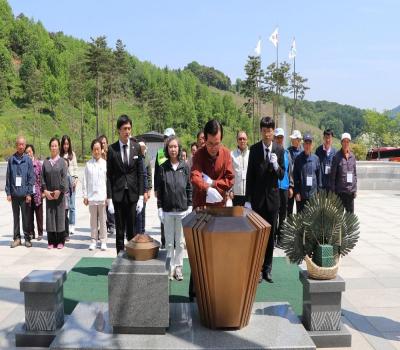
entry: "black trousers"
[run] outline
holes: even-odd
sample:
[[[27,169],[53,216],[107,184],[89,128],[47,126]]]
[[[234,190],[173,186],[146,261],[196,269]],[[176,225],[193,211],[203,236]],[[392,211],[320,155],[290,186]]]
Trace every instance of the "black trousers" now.
[[[48,242],[49,246],[50,244],[56,246],[61,243],[62,244],[66,243],[65,242],[65,232],[47,232]]]
[[[281,233],[282,225],[287,216],[288,206],[288,190],[279,189],[280,196],[280,200],[279,217],[278,226],[276,232],[276,241],[280,240],[281,237]]]
[[[246,199],[245,201],[245,196],[235,195],[234,196],[234,197],[232,201],[234,207],[235,206],[244,206]]]
[[[354,193],[338,193],[338,195],[341,200],[346,212],[353,213],[354,213]]]
[[[29,230],[29,207],[26,201],[25,197],[12,197],[11,204],[12,202],[13,220],[13,240],[21,239],[20,224],[20,213],[22,217],[22,226],[25,240],[30,241]]]
[[[164,225],[165,224],[161,223],[161,243],[164,248],[165,246],[165,236],[164,229]]]
[[[28,204],[29,220],[29,229],[28,231],[30,235],[35,239],[34,221],[36,215],[36,221],[38,236],[43,236],[43,203],[39,204],[41,205],[36,205],[36,204],[32,198],[32,200],[29,206]]]
[[[65,212],[65,238],[69,237],[69,219],[68,212],[69,214],[69,209],[66,209]]]
[[[278,214],[278,211],[270,212],[264,203],[263,207],[255,209],[254,210],[266,220],[271,226],[271,231],[269,237],[268,242],[265,253],[263,266],[262,271],[267,273],[272,271],[273,252],[274,248],[274,239],[276,230]]]
[[[114,214],[110,214],[108,210],[108,206],[106,206],[106,220],[107,230],[110,230],[115,228],[115,216]]]
[[[126,233],[126,237],[128,241],[132,239],[135,233],[134,231],[136,219],[136,209],[137,201],[133,202],[129,201],[127,190],[125,190],[123,198],[121,202],[113,202],[115,211],[116,237],[116,246],[117,254],[122,250],[124,250],[124,245],[125,231]]]

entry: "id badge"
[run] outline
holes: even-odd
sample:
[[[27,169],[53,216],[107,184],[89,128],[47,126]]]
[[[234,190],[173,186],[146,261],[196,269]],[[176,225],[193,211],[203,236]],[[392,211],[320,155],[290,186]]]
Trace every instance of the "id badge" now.
[[[242,180],[246,180],[246,176],[247,172],[246,170],[242,170],[241,173],[241,178]]]
[[[353,181],[353,174],[350,172],[348,172],[347,175],[347,183],[352,183]]]
[[[329,165],[325,165],[325,173],[326,175],[330,174],[331,170],[331,167]]]
[[[311,176],[307,176],[306,181],[306,185],[310,187],[312,186],[313,182],[313,177]]]
[[[20,187],[22,184],[22,177],[20,176],[16,176],[15,186],[18,187]]]
[[[35,184],[33,187],[33,194],[35,194],[36,193]]]

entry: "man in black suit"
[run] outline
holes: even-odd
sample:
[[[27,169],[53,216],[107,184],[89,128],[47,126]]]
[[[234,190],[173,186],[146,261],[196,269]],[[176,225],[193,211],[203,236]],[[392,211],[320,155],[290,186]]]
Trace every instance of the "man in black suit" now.
[[[273,283],[272,278],[272,264],[274,244],[274,239],[280,202],[278,179],[283,179],[284,175],[284,151],[281,146],[273,142],[275,123],[271,117],[263,117],[260,121],[260,131],[262,140],[256,143],[250,147],[250,151],[248,165],[246,180],[246,200],[245,207],[252,209],[260,215],[271,225],[271,229],[259,282],[264,278],[268,282]]]
[[[126,233],[128,241],[133,238],[135,225],[136,213],[140,213],[143,208],[144,180],[143,168],[140,145],[130,138],[132,129],[132,121],[127,115],[122,115],[118,118],[117,127],[119,135],[119,140],[115,143],[109,146],[107,158],[107,198],[112,200],[115,212],[116,234],[116,244],[117,254],[124,249],[124,233]]]

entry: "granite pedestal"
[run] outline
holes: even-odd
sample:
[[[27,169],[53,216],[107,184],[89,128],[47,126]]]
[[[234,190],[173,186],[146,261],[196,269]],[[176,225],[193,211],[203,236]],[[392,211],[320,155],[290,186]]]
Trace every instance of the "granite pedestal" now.
[[[64,323],[64,307],[63,284],[66,279],[66,271],[54,270],[55,271],[39,270],[34,270],[20,281],[20,290],[24,292],[25,308],[25,323],[18,324],[15,330],[15,334],[16,346],[20,347],[25,346],[43,346],[48,347],[58,331]]]
[[[144,261],[137,261],[130,258],[126,252],[120,252],[114,262],[108,275],[109,309],[109,319],[114,333],[153,334],[164,334],[169,324],[169,296],[168,273],[166,266],[166,251],[160,251],[156,259]]]
[[[327,280],[317,280],[308,278],[308,274],[306,270],[300,269],[299,276],[303,286],[303,310],[302,321],[304,325],[317,347],[351,347],[351,334],[342,323],[341,316],[341,299],[342,293],[345,289],[345,282],[339,275],[335,279]]]
[[[59,334],[50,346],[53,350],[101,349],[105,350],[114,349],[130,350],[137,349],[150,349],[154,350],[165,349],[173,350],[194,349],[216,349],[223,350],[238,349],[311,350],[316,349],[315,345],[288,303],[283,302],[255,303],[253,306],[248,326],[238,330],[211,330],[203,326],[200,321],[197,303],[170,303],[171,323],[165,335],[114,334],[109,322],[107,303],[79,303]]]

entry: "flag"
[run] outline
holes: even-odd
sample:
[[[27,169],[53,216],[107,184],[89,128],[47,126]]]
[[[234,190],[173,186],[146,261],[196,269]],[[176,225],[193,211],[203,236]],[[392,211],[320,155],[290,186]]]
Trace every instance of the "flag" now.
[[[270,36],[269,39],[276,48],[277,46],[279,41],[278,30],[278,26]]]
[[[254,50],[256,56],[260,56],[261,54],[261,39],[259,39],[257,45]]]
[[[295,39],[293,39],[291,46],[291,48],[289,54],[289,59],[293,59],[295,58],[297,53]]]

